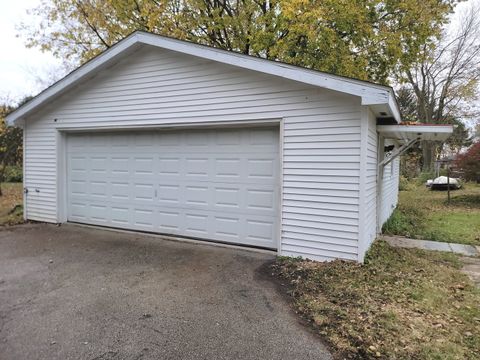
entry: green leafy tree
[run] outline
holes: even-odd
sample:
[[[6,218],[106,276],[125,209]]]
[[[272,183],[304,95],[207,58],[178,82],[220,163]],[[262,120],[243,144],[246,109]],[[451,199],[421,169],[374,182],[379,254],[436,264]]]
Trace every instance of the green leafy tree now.
[[[142,30],[252,55],[277,60],[337,74],[387,83],[390,74],[396,69],[405,69],[418,60],[419,52],[438,35],[457,1],[453,0],[331,0],[172,0],[168,1],[148,0],[45,0],[29,13],[40,21],[30,21],[20,26],[21,33],[26,39],[28,46],[35,46],[53,53],[59,57],[78,63],[84,62],[111,46],[135,30]]]
[[[1,184],[4,180],[6,167],[10,165],[19,165],[22,161],[22,151],[23,133],[21,128],[6,125],[5,116],[13,109],[9,106],[1,105],[0,108],[0,196],[2,196]]]
[[[454,129],[453,133],[447,140],[443,145],[443,149],[444,148],[455,155],[458,155],[461,150],[472,145],[473,141],[473,136],[471,135],[469,130],[463,122],[457,119],[453,118],[454,119],[447,119],[446,122],[452,125],[454,125]]]

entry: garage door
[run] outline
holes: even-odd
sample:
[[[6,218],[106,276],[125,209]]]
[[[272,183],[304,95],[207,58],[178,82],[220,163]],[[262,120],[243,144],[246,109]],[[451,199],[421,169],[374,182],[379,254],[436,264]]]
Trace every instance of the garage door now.
[[[279,218],[279,174],[278,129],[260,127],[245,129],[129,132],[107,133],[82,133],[69,135],[67,139],[67,165],[68,221],[178,235],[272,248],[276,247]]]

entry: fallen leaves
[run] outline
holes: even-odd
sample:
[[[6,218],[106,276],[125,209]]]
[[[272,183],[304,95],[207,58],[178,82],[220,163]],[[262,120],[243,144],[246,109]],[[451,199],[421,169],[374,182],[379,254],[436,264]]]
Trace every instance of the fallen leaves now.
[[[309,321],[312,326],[338,353],[341,358],[386,359],[429,359],[440,358],[463,359],[478,359],[480,352],[480,308],[480,293],[459,270],[457,258],[450,254],[434,253],[403,249],[394,249],[382,242],[376,242],[370,252],[364,265],[339,260],[327,263],[281,258],[273,267],[273,273],[289,284],[297,312]]]

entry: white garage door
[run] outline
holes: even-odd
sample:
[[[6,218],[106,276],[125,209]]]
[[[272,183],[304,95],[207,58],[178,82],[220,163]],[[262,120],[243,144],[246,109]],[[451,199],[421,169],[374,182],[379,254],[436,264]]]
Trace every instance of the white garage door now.
[[[279,176],[278,129],[260,127],[245,129],[164,131],[70,134],[67,139],[68,149],[67,165],[68,221],[179,235],[272,248],[276,247],[279,222]]]

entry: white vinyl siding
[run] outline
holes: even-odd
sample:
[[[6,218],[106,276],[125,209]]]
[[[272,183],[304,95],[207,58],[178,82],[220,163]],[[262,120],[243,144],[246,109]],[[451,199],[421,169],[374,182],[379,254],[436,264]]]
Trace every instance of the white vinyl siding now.
[[[282,251],[284,255],[308,257],[318,260],[326,260],[339,257],[353,260],[357,258],[358,235],[360,147],[360,106],[351,108],[337,109],[337,113],[331,114],[285,118],[284,126],[283,175],[283,224]]]
[[[29,219],[51,222],[56,222],[61,218],[57,205],[57,130],[140,128],[169,125],[173,126],[250,121],[273,121],[283,119],[283,160],[282,235],[280,252],[284,255],[302,256],[317,260],[340,258],[357,260],[358,236],[360,154],[360,98],[331,91],[300,83],[156,48],[145,47],[110,68],[104,70],[84,84],[71,89],[27,121],[25,185],[29,190],[27,198],[27,215]]]
[[[398,202],[399,180],[399,167],[400,163],[399,161],[399,157],[398,157],[384,167],[383,178],[381,184],[381,189],[382,199],[380,209],[380,227],[386,222],[393,212]]]
[[[370,111],[368,113],[368,124],[366,158],[365,187],[365,237],[365,244],[364,249],[367,250],[376,237],[377,233],[377,167],[378,145],[378,135],[376,129],[376,119]]]
[[[56,197],[56,144],[55,132],[51,125],[41,121],[32,121],[27,123],[25,130],[24,169],[24,187],[28,189],[28,193],[26,196],[26,215],[29,220],[52,222],[57,222]]]

